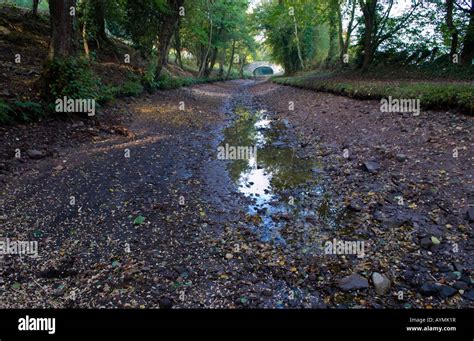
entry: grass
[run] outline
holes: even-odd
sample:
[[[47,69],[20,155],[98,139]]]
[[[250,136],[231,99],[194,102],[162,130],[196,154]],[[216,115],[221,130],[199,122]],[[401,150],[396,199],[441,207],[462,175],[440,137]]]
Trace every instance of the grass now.
[[[419,99],[423,109],[457,109],[471,116],[474,112],[474,93],[472,84],[465,83],[435,82],[422,81],[416,82],[410,81],[389,81],[385,82],[366,80],[343,79],[333,77],[329,74],[319,75],[314,73],[310,75],[303,75],[292,77],[277,77],[273,78],[274,82],[279,84],[293,86],[305,89],[327,92],[352,98],[365,100],[368,99],[378,100],[389,97],[401,99]]]

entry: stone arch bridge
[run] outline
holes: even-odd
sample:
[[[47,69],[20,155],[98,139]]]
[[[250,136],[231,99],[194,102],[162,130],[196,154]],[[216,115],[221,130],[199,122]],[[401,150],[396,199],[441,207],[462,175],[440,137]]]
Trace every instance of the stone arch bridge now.
[[[244,66],[244,71],[248,73],[255,75],[253,76],[264,75],[281,75],[285,72],[281,66],[265,61],[257,61],[252,63],[251,63]]]

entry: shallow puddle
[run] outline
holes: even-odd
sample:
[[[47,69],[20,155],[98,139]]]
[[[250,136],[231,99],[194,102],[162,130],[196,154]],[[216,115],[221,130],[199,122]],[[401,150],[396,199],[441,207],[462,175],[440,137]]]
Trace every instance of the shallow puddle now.
[[[314,171],[318,166],[314,161],[299,158],[295,155],[294,150],[285,139],[284,131],[287,125],[284,121],[272,120],[265,110],[253,111],[240,106],[234,110],[237,117],[233,124],[224,131],[225,138],[221,145],[228,151],[244,150],[248,147],[256,149],[256,153],[248,153],[242,157],[242,153],[227,153],[229,161],[228,169],[232,178],[236,183],[240,192],[253,201],[248,207],[248,217],[255,227],[254,229],[261,237],[262,241],[274,241],[280,243],[286,243],[279,232],[283,223],[279,217],[295,210],[294,200],[291,196],[283,197],[287,189],[293,189],[314,179]]]

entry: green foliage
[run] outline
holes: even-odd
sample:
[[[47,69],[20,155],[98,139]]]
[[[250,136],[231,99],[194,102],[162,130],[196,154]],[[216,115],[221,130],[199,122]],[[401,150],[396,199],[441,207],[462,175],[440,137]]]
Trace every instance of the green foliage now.
[[[410,83],[400,82],[396,84],[390,83],[374,83],[370,81],[344,81],[321,78],[299,76],[301,77],[279,77],[272,79],[278,84],[295,86],[301,88],[332,93],[346,96],[358,99],[380,99],[389,97],[402,99],[420,99],[421,106],[425,109],[449,109],[456,108],[470,115],[474,114],[474,93],[470,84],[450,83]]]
[[[125,36],[131,40],[136,48],[141,51],[144,56],[152,56],[154,47],[164,17],[169,11],[166,0],[124,0],[123,5],[125,14],[123,23]]]
[[[302,60],[305,67],[320,63],[328,57],[334,58],[333,54],[336,54],[336,50],[330,52],[331,47],[335,45],[332,39],[337,39],[337,25],[334,30],[330,30],[327,21],[335,16],[334,10],[330,5],[334,1],[328,0],[323,1],[280,2],[263,2],[257,9],[255,16],[259,29],[263,30],[266,38],[266,44],[270,46],[273,58],[276,62],[284,66],[287,73],[292,74],[302,69],[302,66],[298,49],[300,50]]]
[[[43,117],[44,115],[43,107],[39,104],[34,102],[24,102],[18,101],[14,103],[17,115],[16,116],[17,121],[26,122],[35,121]]]
[[[5,124],[13,122],[15,112],[14,114],[14,112],[13,108],[8,104],[0,100],[0,124]]]
[[[12,104],[0,101],[0,124],[8,124],[16,122],[25,123],[36,121],[40,119],[44,116],[43,108],[41,104],[33,102],[27,102],[17,101]]]
[[[165,90],[178,88],[183,86],[184,84],[184,78],[178,78],[172,77],[167,74],[162,74],[159,78],[157,82],[157,88]]]
[[[99,79],[93,73],[87,60],[79,58],[67,58],[59,59],[57,58],[47,62],[45,76],[45,84],[47,88],[46,92],[43,94],[47,103],[51,103],[60,98],[66,97],[74,99],[99,99],[102,85]]]
[[[136,81],[130,80],[126,82],[118,89],[117,93],[116,91],[116,96],[119,97],[137,96],[144,92],[144,88],[143,86],[140,82]]]
[[[155,91],[158,87],[158,85],[156,73],[156,68],[157,66],[155,57],[151,60],[153,61],[148,64],[143,76],[143,80],[142,81],[145,88],[147,91],[151,92]]]

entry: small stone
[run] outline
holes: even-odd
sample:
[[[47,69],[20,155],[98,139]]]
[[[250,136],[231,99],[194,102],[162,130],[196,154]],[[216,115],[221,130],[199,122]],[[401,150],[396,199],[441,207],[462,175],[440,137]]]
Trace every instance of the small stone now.
[[[455,288],[445,285],[443,285],[439,287],[439,293],[442,298],[447,298],[452,296],[457,293],[457,290]]]
[[[228,252],[225,256],[226,259],[229,260],[233,258],[233,254],[229,253]]]
[[[53,297],[54,296],[55,297],[59,297],[63,296],[65,292],[64,288],[58,288],[56,289],[52,292]]]
[[[366,161],[368,162],[364,162],[363,167],[364,165],[364,169],[370,173],[375,173],[380,169],[380,165],[376,162],[372,161]]]
[[[171,309],[173,305],[173,303],[169,298],[165,297],[164,297],[160,299],[159,304],[160,309]]]
[[[420,242],[421,247],[425,249],[429,249],[433,244],[432,239],[429,237],[425,237],[421,239]]]
[[[353,274],[349,276],[347,276],[338,281],[338,287],[342,289],[343,291],[347,291],[368,288],[369,285],[367,279],[357,274]]]
[[[459,290],[467,290],[468,288],[468,284],[462,281],[456,281],[453,286],[455,288]]]
[[[468,220],[470,222],[474,222],[474,207],[469,207],[469,208],[466,212],[466,220]]]
[[[45,157],[46,156],[44,152],[43,151],[39,151],[34,149],[28,149],[26,152],[29,158],[34,159],[40,159]]]
[[[351,211],[356,212],[360,212],[362,209],[360,205],[356,202],[350,202],[347,206],[346,208]]]
[[[382,295],[386,295],[390,290],[390,288],[391,284],[389,279],[385,276],[379,273],[375,272],[372,275],[372,281],[376,290],[377,294]]]
[[[474,289],[473,289],[469,291],[464,293],[463,296],[465,298],[471,301],[474,301]]]
[[[373,218],[377,221],[381,222],[385,221],[386,218],[383,212],[379,211],[375,211],[373,214]]]
[[[396,157],[397,161],[402,162],[406,161],[409,158],[404,154],[397,154]]]

